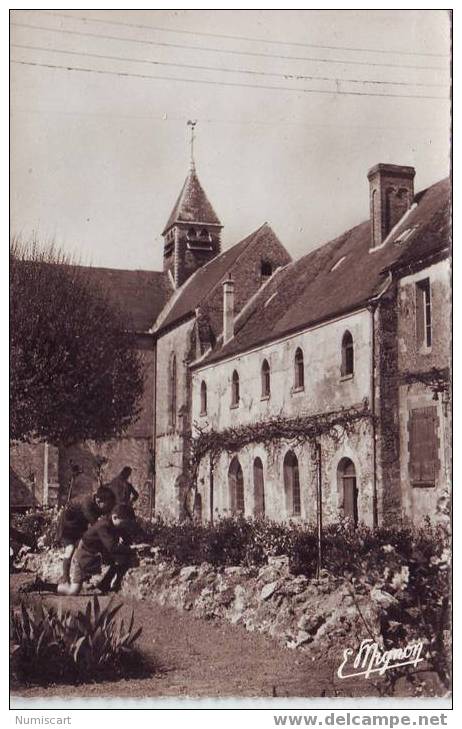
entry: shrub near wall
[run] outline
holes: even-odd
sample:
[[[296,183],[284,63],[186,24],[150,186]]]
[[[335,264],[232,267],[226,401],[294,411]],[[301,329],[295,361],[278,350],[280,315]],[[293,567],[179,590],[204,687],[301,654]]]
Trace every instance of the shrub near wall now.
[[[428,522],[418,529],[408,526],[383,527],[374,530],[362,525],[355,529],[345,522],[326,526],[323,535],[323,567],[325,571],[344,580],[354,600],[361,596],[368,596],[379,606],[381,639],[386,649],[422,640],[426,646],[428,660],[444,685],[448,685],[450,660],[449,589],[450,538],[445,524],[432,525]],[[285,525],[265,520],[247,520],[243,518],[223,518],[211,527],[189,523],[167,523],[159,519],[144,525],[144,539],[155,546],[159,555],[180,565],[198,565],[205,562],[217,567],[246,566],[263,567],[270,557],[288,554],[290,573],[313,579],[317,568],[317,535],[315,527],[297,524]],[[395,670],[392,680],[398,680],[402,674]]]
[[[374,634],[384,647],[390,648],[421,640],[425,643],[428,662],[444,685],[448,685],[450,658],[449,589],[450,539],[446,526],[427,524],[417,529],[406,525],[373,530],[364,526],[354,529],[345,522],[326,526],[323,535],[323,574],[333,576],[322,586],[321,595],[340,588],[358,608],[357,613],[361,616],[364,604],[374,606],[379,613],[378,627],[365,625],[367,635]],[[140,523],[139,541],[144,543],[144,566],[129,573],[126,578],[132,594],[150,599],[150,595],[163,595],[174,604],[186,583],[180,582],[183,586],[178,594],[172,588],[177,575],[186,569],[188,581],[196,571],[193,566],[201,565],[210,572],[209,579],[219,584],[222,574],[233,573],[236,580],[258,581],[257,592],[278,579],[269,563],[281,555],[287,555],[292,580],[301,580],[300,585],[315,585],[316,559],[316,530],[313,526],[236,518],[219,519],[214,525],[197,525],[191,522],[168,522],[158,518],[152,521]],[[193,581],[190,586],[207,592],[209,602],[214,603],[216,592]],[[307,597],[307,611],[315,612],[320,596]],[[287,596],[287,619],[289,623],[297,597]],[[29,562],[36,570],[41,559],[40,553]],[[279,600],[279,587],[265,601]],[[389,674],[397,679],[401,676],[397,670]],[[280,606],[275,604],[276,614],[282,615]],[[154,553],[156,557],[154,561],[148,556]]]

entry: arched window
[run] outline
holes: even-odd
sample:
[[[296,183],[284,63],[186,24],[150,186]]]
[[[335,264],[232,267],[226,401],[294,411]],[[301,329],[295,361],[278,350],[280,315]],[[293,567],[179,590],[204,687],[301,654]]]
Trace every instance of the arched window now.
[[[272,273],[272,266],[271,262],[262,259],[261,264],[261,278],[263,279],[267,279],[271,277]]]
[[[239,376],[236,370],[234,370],[232,376],[232,381],[231,404],[233,408],[239,405],[240,396],[239,383]]]
[[[203,228],[200,233],[200,235],[201,239],[205,240],[209,240],[210,239],[210,235],[208,231],[204,228]]]
[[[243,475],[241,466],[237,457],[234,457],[231,462],[228,473],[229,499],[230,507],[232,514],[245,514],[244,488]]]
[[[346,331],[343,336],[342,341],[342,352],[341,375],[344,376],[349,376],[353,375],[354,371],[354,349],[353,338],[350,332]]]
[[[343,508],[343,515],[351,520],[355,528],[358,523],[358,493],[356,475],[354,463],[348,458],[342,458],[339,463],[337,471],[338,486],[340,497],[340,503]]]
[[[288,451],[284,459],[283,469],[284,475],[284,488],[285,492],[287,513],[293,516],[301,516],[301,507],[300,486],[298,460],[293,451]]]
[[[172,428],[175,428],[176,424],[177,404],[177,376],[176,357],[173,352],[170,358],[169,385],[169,423]]]
[[[263,465],[261,460],[258,456],[254,461],[253,468],[254,490],[254,517],[263,517],[265,514],[265,503],[264,486]]]
[[[190,228],[189,230],[188,228],[188,232],[187,234],[188,238],[195,238],[196,236],[196,231],[194,228]]]
[[[304,388],[304,363],[303,352],[299,347],[296,351],[294,361],[294,389],[300,389]]]
[[[270,367],[268,361],[265,359],[262,364],[261,371],[261,394],[262,398],[266,398],[270,396]]]
[[[207,387],[205,381],[201,381],[200,394],[200,401],[201,405],[200,412],[201,415],[205,415],[207,412]]]

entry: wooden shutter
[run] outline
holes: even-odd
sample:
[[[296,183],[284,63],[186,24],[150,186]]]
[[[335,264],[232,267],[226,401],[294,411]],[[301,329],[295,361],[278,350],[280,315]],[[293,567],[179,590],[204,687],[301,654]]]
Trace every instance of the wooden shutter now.
[[[417,486],[435,486],[438,466],[437,414],[435,406],[412,410],[410,414],[409,429],[409,450],[410,454],[409,465],[409,471],[411,483]]]

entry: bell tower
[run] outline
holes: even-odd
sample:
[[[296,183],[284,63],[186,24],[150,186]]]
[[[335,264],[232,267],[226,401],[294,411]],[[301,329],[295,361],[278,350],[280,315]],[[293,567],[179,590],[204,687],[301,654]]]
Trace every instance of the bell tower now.
[[[195,271],[220,253],[221,247],[220,236],[223,227],[205,193],[201,185],[196,172],[194,157],[195,121],[187,121],[191,129],[191,155],[190,170],[174,207],[162,234],[164,239],[164,271],[170,271],[176,288],[180,287]]]

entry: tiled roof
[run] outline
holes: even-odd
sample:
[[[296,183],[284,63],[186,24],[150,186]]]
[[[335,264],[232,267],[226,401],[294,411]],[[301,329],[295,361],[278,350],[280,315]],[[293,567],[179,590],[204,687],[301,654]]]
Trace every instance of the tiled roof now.
[[[173,225],[177,222],[195,222],[207,224],[222,225],[219,220],[201,185],[194,169],[192,169],[188,175],[163,232],[163,234]]]
[[[201,362],[201,366],[227,356],[233,355],[301,328],[306,327],[360,307],[380,292],[384,286],[389,268],[439,253],[448,247],[450,238],[450,185],[448,180],[443,180],[415,196],[415,204],[380,248],[370,252],[370,222],[366,221],[287,266],[257,295],[252,303],[235,322],[235,337],[223,347],[219,347]]]
[[[220,285],[225,275],[243,253],[253,244],[265,238],[275,238],[275,234],[267,223],[241,241],[214,258],[195,272],[174,294],[156,323],[155,329],[159,332],[194,312],[198,305],[208,297],[218,284]]]
[[[121,313],[128,329],[139,332],[148,332],[167,302],[172,293],[173,289],[167,274],[163,272],[140,270],[125,270],[91,267],[85,267],[85,273],[93,284],[108,294]]]

